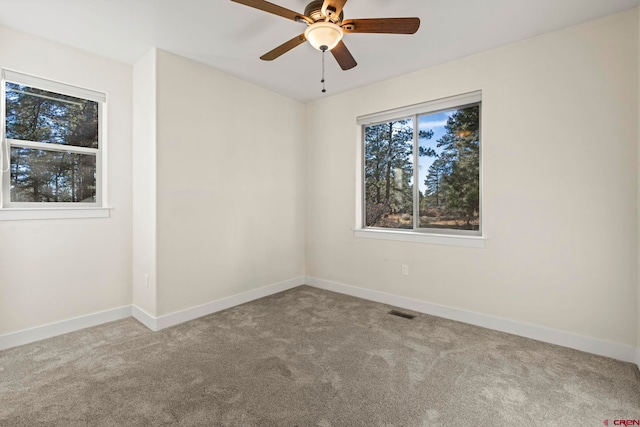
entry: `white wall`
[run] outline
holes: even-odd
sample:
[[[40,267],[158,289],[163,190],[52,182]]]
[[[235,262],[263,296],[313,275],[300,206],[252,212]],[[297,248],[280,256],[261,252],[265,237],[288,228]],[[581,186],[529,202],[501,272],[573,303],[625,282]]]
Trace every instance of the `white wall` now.
[[[637,123],[638,125],[638,137],[637,166],[636,171],[638,175],[637,215],[638,221],[638,259],[637,263],[638,283],[637,299],[638,303],[638,330],[636,362],[640,369],[640,52],[638,58],[638,78],[639,82],[638,87],[638,112],[639,114]],[[639,25],[638,32],[638,39],[639,53],[640,51],[640,7],[637,8]]]
[[[549,34],[308,104],[306,269],[309,276],[515,320],[613,342],[635,346],[638,340],[637,218],[638,12],[634,10]],[[483,222],[487,248],[477,249],[354,238],[357,116],[476,90],[483,90]],[[400,264],[409,264],[410,276],[400,276]]]
[[[0,27],[0,67],[107,93],[108,103],[108,202],[113,209],[109,219],[14,221],[0,221],[0,335],[71,318],[131,304],[131,132],[131,67],[72,49],[31,35]]]
[[[267,285],[304,275],[304,105],[195,62],[158,50],[157,58],[157,299],[159,316],[199,305]]]
[[[157,315],[156,287],[156,133],[156,50],[152,49],[134,65],[133,70],[133,192],[133,304],[153,317]]]

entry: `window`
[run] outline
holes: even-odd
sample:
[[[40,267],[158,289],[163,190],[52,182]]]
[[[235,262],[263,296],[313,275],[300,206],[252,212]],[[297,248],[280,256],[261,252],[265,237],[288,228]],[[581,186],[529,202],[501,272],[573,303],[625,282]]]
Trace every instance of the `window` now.
[[[362,128],[362,225],[361,229],[406,231],[464,236],[481,236],[480,174],[481,110],[481,92],[467,94],[357,118]]]
[[[103,122],[103,106],[106,98],[104,94],[5,70],[3,74],[2,87],[3,144],[2,149],[2,208],[48,208],[101,207],[103,202],[102,177],[103,140],[102,136]]]

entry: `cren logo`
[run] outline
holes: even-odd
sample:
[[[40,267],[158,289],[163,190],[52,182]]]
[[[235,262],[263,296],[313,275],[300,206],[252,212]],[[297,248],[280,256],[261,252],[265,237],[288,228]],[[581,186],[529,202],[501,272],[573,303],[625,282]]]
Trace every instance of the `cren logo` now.
[[[634,420],[630,419],[626,420],[622,419],[615,419],[613,425],[616,426],[640,426],[640,420]]]

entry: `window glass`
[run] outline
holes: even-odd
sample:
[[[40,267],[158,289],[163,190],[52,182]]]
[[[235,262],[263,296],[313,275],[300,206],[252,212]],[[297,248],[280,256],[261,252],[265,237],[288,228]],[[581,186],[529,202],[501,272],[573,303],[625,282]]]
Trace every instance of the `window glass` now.
[[[413,157],[414,119],[402,119],[364,127],[365,147],[365,172],[366,226],[375,227],[412,229],[413,225]]]
[[[479,105],[464,108],[422,115],[418,119],[421,134],[419,140],[419,173],[418,177],[420,190],[419,219],[419,228],[478,230],[480,205],[479,184]]]
[[[49,151],[17,147],[11,147],[11,169],[10,178],[11,198],[12,202],[73,202],[96,203],[96,157],[92,155],[78,154],[69,152]]]
[[[10,139],[59,144],[92,148],[98,148],[98,102],[77,98],[19,84],[7,82],[5,87],[6,93],[6,137]]]

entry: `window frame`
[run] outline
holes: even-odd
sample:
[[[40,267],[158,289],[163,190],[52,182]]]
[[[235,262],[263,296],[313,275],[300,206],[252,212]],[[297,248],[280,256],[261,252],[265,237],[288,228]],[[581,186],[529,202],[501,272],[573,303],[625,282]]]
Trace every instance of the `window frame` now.
[[[358,147],[357,151],[358,167],[356,193],[356,226],[353,234],[358,237],[386,240],[398,240],[458,246],[479,247],[484,247],[483,200],[483,159],[482,112],[483,106],[481,90],[471,92],[361,116],[357,117],[358,133]],[[479,221],[478,230],[462,230],[419,227],[420,223],[419,212],[419,178],[419,153],[417,148],[419,144],[419,117],[436,113],[469,107],[479,105],[479,132],[480,136],[479,147]],[[413,131],[413,229],[371,227],[366,225],[366,192],[365,159],[366,148],[365,133],[365,127],[402,119],[410,119],[414,122]]]
[[[1,182],[0,190],[0,219],[33,219],[95,217],[108,217],[108,211],[105,212],[106,198],[106,109],[107,97],[105,93],[79,87],[10,70],[3,69],[0,81],[0,115],[2,122],[0,132],[0,173]],[[13,139],[6,138],[6,83],[11,83],[26,86],[96,102],[98,107],[98,148],[79,147],[70,145]],[[96,202],[11,202],[11,147],[17,147],[41,150],[48,152],[67,152],[75,154],[95,156],[96,164]]]

